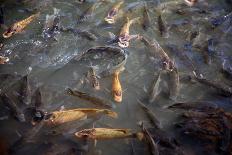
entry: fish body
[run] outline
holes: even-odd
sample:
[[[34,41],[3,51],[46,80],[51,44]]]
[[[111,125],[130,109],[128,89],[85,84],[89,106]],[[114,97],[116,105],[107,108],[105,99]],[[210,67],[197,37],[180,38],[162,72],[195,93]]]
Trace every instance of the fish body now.
[[[34,19],[38,17],[40,13],[36,13],[38,14],[34,14],[25,19],[18,22],[17,22],[10,27],[9,27],[7,31],[3,33],[3,37],[6,38],[8,38],[23,31]]]
[[[94,128],[90,129],[85,129],[75,133],[75,136],[78,138],[82,138],[96,140],[112,139],[129,138],[135,138],[141,136],[141,133],[132,133],[130,129],[121,129],[97,128]]]
[[[159,129],[160,128],[160,124],[159,120],[158,120],[153,112],[145,105],[141,102],[139,100],[139,104],[141,107],[146,113],[152,123],[153,124],[155,128]]]
[[[118,103],[122,102],[122,89],[121,84],[119,78],[119,72],[117,71],[113,74],[112,87],[112,93],[114,101],[118,102]]]
[[[167,37],[167,29],[162,17],[161,14],[158,16],[158,28],[161,36],[163,37]]]
[[[89,71],[89,75],[92,87],[97,90],[100,90],[100,84],[98,79],[96,73],[95,69],[92,67],[90,67]]]
[[[107,15],[108,16],[103,19],[109,24],[111,24],[115,23],[115,21],[119,11],[119,9],[124,2],[125,1],[120,1],[116,3],[110,10]]]
[[[144,7],[143,14],[143,19],[142,26],[145,31],[149,28],[151,24],[150,22],[150,18],[146,4]]]
[[[73,90],[69,88],[68,87],[67,92],[68,94],[74,96],[79,97],[81,99],[86,100],[92,103],[93,104],[94,104],[100,107],[108,108],[112,108],[111,105],[108,104],[107,101],[104,100],[100,98],[93,96],[90,95],[84,92],[76,91],[78,90]]]
[[[28,75],[24,75],[26,76],[22,77],[21,82],[22,82],[21,85],[19,92],[19,98],[20,102],[25,104],[28,105],[30,104],[29,97],[30,99],[31,90],[30,83],[29,85]]]
[[[98,115],[104,114],[108,115],[108,116],[113,118],[117,118],[117,113],[114,112],[110,110],[106,109],[94,109],[80,108],[78,109],[67,110],[59,111],[55,111],[48,115],[46,119],[44,120],[46,121],[48,125],[59,125],[68,122],[80,120],[84,120],[88,118],[89,117],[100,116]]]
[[[130,20],[127,16],[127,21],[122,27],[119,34],[118,40],[118,44],[121,48],[125,48],[129,46],[129,42],[132,38],[129,33],[130,28],[131,24],[136,23],[134,22],[138,21],[139,17],[132,19]]]
[[[142,124],[142,129],[144,134],[144,138],[148,141],[151,152],[152,155],[159,155],[159,151],[157,143],[155,142],[150,133],[144,126],[144,124]]]
[[[0,64],[4,64],[8,62],[9,60],[9,58],[8,57],[0,56]]]
[[[169,88],[169,97],[170,99],[175,101],[179,93],[179,74],[177,68],[173,68],[175,69],[169,71],[169,86],[168,84]]]
[[[100,2],[97,2],[95,3],[85,11],[83,13],[79,18],[77,23],[81,23],[85,21],[90,19],[93,15],[93,13],[99,4],[98,3]]]
[[[11,112],[14,116],[15,117],[21,122],[25,122],[26,121],[25,118],[23,111],[9,98],[7,94],[1,94],[1,97],[0,95],[3,104],[4,104],[9,108]]]

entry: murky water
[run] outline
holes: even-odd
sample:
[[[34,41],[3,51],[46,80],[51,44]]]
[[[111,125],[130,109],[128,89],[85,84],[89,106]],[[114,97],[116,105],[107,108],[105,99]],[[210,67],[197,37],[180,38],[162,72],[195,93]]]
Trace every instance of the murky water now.
[[[148,121],[146,116],[138,104],[138,100],[148,105],[160,121],[164,130],[178,139],[189,154],[202,154],[202,148],[188,138],[184,137],[174,129],[174,123],[178,121],[178,113],[163,108],[173,103],[165,94],[159,95],[152,104],[148,102],[151,88],[161,69],[157,58],[152,56],[142,42],[138,40],[131,40],[129,48],[124,49],[128,55],[124,71],[119,75],[123,91],[123,103],[113,103],[113,99],[111,94],[112,76],[106,77],[100,79],[101,90],[97,91],[92,88],[89,83],[83,83],[83,79],[88,71],[88,67],[92,65],[100,69],[106,66],[89,61],[80,62],[73,59],[91,47],[107,45],[110,38],[109,31],[117,35],[122,25],[125,21],[126,15],[119,18],[115,24],[111,25],[104,24],[104,18],[114,1],[110,2],[103,2],[93,13],[93,18],[77,25],[77,18],[96,1],[90,0],[80,5],[76,0],[42,0],[34,1],[18,2],[11,1],[3,2],[5,14],[5,24],[9,25],[26,17],[39,10],[40,16],[35,20],[22,32],[8,39],[0,39],[5,44],[0,54],[10,58],[9,63],[0,66],[0,74],[28,75],[30,85],[33,93],[39,86],[42,92],[43,110],[50,112],[63,108],[68,109],[84,107],[88,108],[95,107],[84,100],[68,96],[64,91],[68,87],[86,92],[110,100],[113,104],[113,109],[120,116],[116,119],[104,117],[94,123],[94,127],[130,128],[135,131],[139,131],[138,121]],[[160,3],[153,1],[147,1],[151,24],[147,31],[143,30],[140,23],[133,24],[130,29],[130,34],[140,34],[158,42],[168,55],[173,59],[181,77],[192,74],[192,68],[189,60],[182,55],[187,55],[192,61],[196,69],[208,79],[217,80],[231,86],[231,81],[225,79],[220,71],[224,60],[228,60],[231,66],[232,33],[231,20],[229,24],[225,23],[213,29],[210,21],[215,17],[220,17],[231,12],[231,6],[225,2],[220,0],[202,1],[194,7],[189,7],[180,0],[161,0]],[[81,121],[68,124],[55,130],[62,133],[57,135],[49,134],[52,129],[43,127],[30,143],[17,150],[15,154],[46,154],[50,149],[51,154],[58,154],[66,151],[71,148],[83,149],[84,141],[76,140],[70,130],[79,131],[80,129],[93,127],[93,122]],[[216,95],[213,89],[198,83],[194,84],[187,82],[180,81],[180,92],[177,98],[177,102],[200,101],[211,101],[232,112],[232,102],[231,98]],[[130,140],[116,140],[98,141],[95,148],[91,142],[88,151],[82,154],[101,154],[105,155],[132,154],[131,142],[133,144],[135,154],[150,154],[145,144],[134,139]],[[32,126],[27,123],[21,123],[10,116],[6,108],[2,107],[0,134],[9,146],[32,130]],[[71,33],[61,32],[55,33],[55,38],[45,39],[42,32],[47,15],[52,15],[55,8],[59,9],[60,25],[64,27],[71,27],[93,32],[98,38],[95,42]],[[125,11],[132,7],[131,17],[142,16],[143,1],[127,0],[121,8]],[[157,22],[158,18],[157,9],[162,10],[162,17],[168,28],[168,37],[164,38],[160,36]],[[212,53],[207,53],[205,46],[210,38],[216,42],[212,47]],[[18,78],[1,82],[2,87],[17,82]],[[118,60],[116,56],[103,60],[109,64]],[[190,35],[194,32],[198,32],[197,37],[190,41]],[[211,61],[207,64],[205,59],[208,55]],[[22,110],[27,107],[25,105],[21,105]],[[178,10],[184,14],[177,14]],[[1,34],[5,31],[1,29]],[[80,154],[81,150],[76,153]]]

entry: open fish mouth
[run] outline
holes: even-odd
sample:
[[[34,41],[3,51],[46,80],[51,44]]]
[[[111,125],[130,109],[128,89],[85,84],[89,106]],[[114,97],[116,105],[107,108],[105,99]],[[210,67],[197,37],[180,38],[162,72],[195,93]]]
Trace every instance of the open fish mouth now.
[[[115,21],[114,18],[110,17],[105,17],[104,19],[108,24],[112,24],[116,22]]]
[[[118,44],[121,48],[125,48],[129,46],[129,41],[126,36],[124,37],[119,37],[119,39],[117,40],[119,40]]]

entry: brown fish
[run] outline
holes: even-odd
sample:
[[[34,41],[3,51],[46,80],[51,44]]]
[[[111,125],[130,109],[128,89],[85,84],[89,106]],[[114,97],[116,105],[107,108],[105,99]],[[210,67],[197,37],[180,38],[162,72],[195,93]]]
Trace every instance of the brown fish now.
[[[93,128],[91,129],[85,129],[75,133],[75,136],[80,139],[80,138],[96,140],[116,139],[125,138],[137,138],[141,140],[143,138],[143,134],[140,132],[136,133],[132,133],[130,129],[120,129],[102,128]]]
[[[139,37],[135,35],[135,36],[129,34],[130,26],[137,21],[138,21],[139,17],[132,19],[130,20],[127,16],[127,21],[122,27],[120,31],[120,33],[118,39],[118,44],[121,48],[125,48],[129,46],[129,41],[134,38]]]
[[[25,19],[18,22],[17,22],[10,27],[9,27],[7,31],[3,33],[3,37],[6,38],[8,38],[23,31],[34,19],[38,17],[40,13],[36,13],[38,14],[34,14]]]
[[[167,36],[168,38],[167,32],[167,28],[165,24],[161,15],[161,13],[158,17],[158,28],[161,36],[166,38]]]
[[[173,69],[168,72],[169,76],[169,80],[168,84],[169,90],[169,98],[174,101],[175,101],[179,93],[179,86],[180,88],[179,83],[179,74],[177,68],[175,68]]]
[[[104,114],[108,115],[108,116],[113,118],[117,118],[117,113],[107,109],[93,109],[83,108],[79,108],[77,109],[66,110],[60,111],[55,111],[47,115],[47,117],[45,119],[48,125],[59,125],[68,122],[80,120],[84,120],[88,118],[89,117],[100,116],[98,115]]]
[[[115,21],[119,11],[119,9],[124,2],[125,1],[120,1],[116,3],[110,10],[107,15],[108,16],[103,19],[109,24],[111,24],[115,23]]]
[[[9,60],[9,58],[8,57],[0,56],[0,64],[6,64]]]
[[[98,107],[108,108],[112,108],[112,106],[108,104],[109,103],[105,100],[95,96],[90,95],[84,92],[76,91],[78,90],[73,90],[69,88],[68,87],[67,92],[69,95],[76,96],[84,100],[86,100],[90,102],[95,105],[100,106]]]

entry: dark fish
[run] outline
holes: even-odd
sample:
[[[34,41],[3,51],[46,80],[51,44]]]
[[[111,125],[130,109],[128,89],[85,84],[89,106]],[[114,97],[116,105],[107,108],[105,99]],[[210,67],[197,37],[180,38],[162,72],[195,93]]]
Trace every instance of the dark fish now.
[[[31,93],[31,90],[28,78],[28,75],[26,75],[20,80],[21,84],[20,82],[21,85],[19,91],[19,100],[22,104],[23,103],[27,105],[30,104],[29,98]]]
[[[161,124],[153,112],[145,105],[140,101],[138,99],[138,102],[141,107],[145,112],[150,120],[154,126],[155,128],[160,129],[161,128]]]
[[[203,84],[213,88],[217,90],[221,95],[228,96],[232,96],[232,88],[226,85],[223,85],[223,84],[216,81],[212,81],[207,79],[196,76],[195,77],[194,79],[199,82]]]
[[[88,73],[89,73],[89,77],[91,82],[92,87],[97,90],[100,90],[100,84],[98,79],[96,73],[95,69],[92,67],[90,67],[90,69]]]
[[[0,98],[1,97],[2,104],[5,104],[10,110],[14,117],[15,117],[21,122],[25,122],[25,118],[24,114],[20,108],[6,95],[8,94],[1,94]]]
[[[70,90],[72,89],[68,88],[67,91],[68,94],[74,96],[78,97],[84,100],[86,100],[95,105],[101,107],[108,108],[112,108],[112,106],[108,104],[108,102],[103,99],[99,98],[95,96],[92,96],[86,93],[75,90]]]
[[[91,41],[93,41],[97,40],[97,36],[89,31],[85,30],[76,29],[72,28],[61,28],[60,31],[65,32],[70,32],[74,34],[75,35],[79,35],[79,36],[87,39]]]
[[[212,26],[215,27],[216,27],[222,24],[227,20],[230,20],[231,22],[232,18],[232,12],[230,12],[230,13],[221,17],[215,18],[211,21]]]
[[[186,110],[197,109],[203,109],[204,111],[208,111],[212,109],[217,109],[218,107],[217,105],[209,102],[178,102],[176,103],[167,107],[170,109],[182,109]]]
[[[42,97],[41,93],[40,88],[37,88],[32,96],[31,100],[31,104],[34,105],[35,105],[36,109],[37,108],[41,107],[42,103]]]
[[[151,152],[152,155],[159,155],[159,151],[157,143],[156,143],[152,137],[152,136],[149,131],[145,128],[143,122],[142,124],[142,130],[144,134],[145,139],[148,141]]]
[[[77,22],[77,24],[84,22],[88,20],[93,17],[93,13],[99,4],[99,2],[95,2],[94,4],[85,11],[84,11],[80,17],[79,18]]]
[[[150,18],[147,7],[147,4],[145,4],[143,11],[143,17],[142,26],[145,31],[150,27],[151,23],[150,22]]]
[[[5,24],[4,17],[4,13],[3,6],[0,6],[0,26],[4,25]]]
[[[179,86],[180,88],[179,83],[179,74],[177,68],[175,68],[173,69],[168,72],[169,76],[169,80],[168,84],[169,90],[169,98],[174,101],[175,101],[179,93]]]
[[[161,14],[158,16],[158,29],[160,33],[161,36],[167,38],[168,36],[167,29],[166,25],[163,20]]]
[[[232,61],[228,60],[223,59],[225,60],[223,60],[222,69],[221,70],[223,74],[224,74],[226,78],[231,79],[232,79],[232,63],[229,62],[232,62]]]

